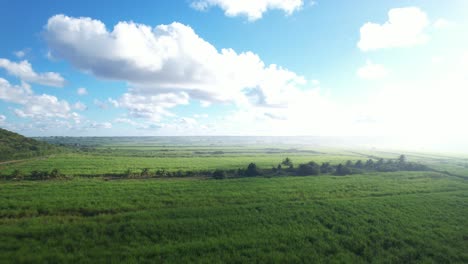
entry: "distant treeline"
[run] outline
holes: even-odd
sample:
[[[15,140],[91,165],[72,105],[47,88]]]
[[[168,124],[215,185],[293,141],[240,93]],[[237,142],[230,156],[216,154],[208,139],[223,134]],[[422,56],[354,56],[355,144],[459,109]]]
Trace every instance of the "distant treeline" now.
[[[168,171],[163,169],[153,170],[146,168],[139,171],[133,171],[129,169],[122,173],[118,173],[92,176],[102,176],[108,178],[156,178],[179,177],[210,177],[216,179],[263,176],[267,177],[280,176],[307,176],[328,175],[343,176],[355,174],[362,174],[368,172],[384,172],[407,171],[430,171],[431,169],[422,164],[406,161],[406,156],[402,155],[397,159],[369,159],[365,161],[359,160],[353,162],[349,159],[347,162],[333,165],[328,162],[319,164],[313,161],[306,163],[302,163],[295,166],[293,162],[290,158],[286,158],[278,165],[268,169],[258,167],[255,163],[250,163],[246,168],[223,170],[223,169],[195,171]],[[2,178],[8,180],[42,180],[68,178],[57,169],[50,171],[33,171],[27,175],[18,170],[13,171],[11,174],[0,176]]]

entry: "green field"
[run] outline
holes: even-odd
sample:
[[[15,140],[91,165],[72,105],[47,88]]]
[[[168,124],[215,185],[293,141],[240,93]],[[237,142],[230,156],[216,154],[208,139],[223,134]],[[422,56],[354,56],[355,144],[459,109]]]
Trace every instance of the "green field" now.
[[[262,176],[216,180],[209,177],[188,177],[140,179],[117,179],[106,177],[107,174],[121,173],[128,169],[138,172],[145,168],[152,170],[191,171],[243,168],[252,161],[262,168],[269,169],[288,157],[296,164],[312,161],[338,163],[379,158],[394,159],[402,152],[370,149],[339,149],[293,143],[281,144],[228,141],[222,143],[205,139],[168,141],[164,139],[157,141],[146,139],[83,139],[70,138],[58,140],[74,143],[74,147],[63,153],[29,159],[0,165],[0,174],[7,175],[16,170],[23,172],[59,170],[66,176],[58,180],[0,180],[0,263],[99,263],[103,262],[150,263],[305,263],[468,263],[468,163],[466,157],[436,153],[404,152],[408,160],[429,166],[432,171],[367,172],[345,176]]]
[[[412,262],[463,263],[468,262],[468,207],[468,184],[466,180],[435,173],[408,172],[404,173],[388,173],[339,177],[328,176],[310,177],[250,178],[226,180],[206,180],[188,179],[103,181],[99,179],[78,179],[67,181],[25,182],[7,182],[0,185],[1,222],[0,227],[0,262],[26,263],[31,262],[101,262],[123,261],[128,262],[227,262],[231,263],[254,262],[361,262],[404,263]]]

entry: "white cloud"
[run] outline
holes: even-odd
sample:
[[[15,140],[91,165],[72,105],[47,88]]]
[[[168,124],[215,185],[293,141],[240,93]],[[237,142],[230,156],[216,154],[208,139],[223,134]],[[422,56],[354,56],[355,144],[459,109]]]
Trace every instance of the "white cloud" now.
[[[116,108],[120,106],[119,102],[117,100],[110,98],[108,98],[108,102],[114,107],[116,107]]]
[[[68,103],[63,100],[59,100],[57,97],[49,95],[44,94],[40,95],[36,95],[30,98],[28,102],[24,104],[22,109],[15,109],[14,111],[17,116],[22,117],[28,117],[33,118],[42,117],[40,118],[55,117],[66,118],[70,117],[70,113],[71,109]]]
[[[190,98],[201,101],[205,106],[216,102],[233,102],[237,104],[255,104],[275,107],[284,106],[286,94],[307,83],[303,77],[276,65],[267,65],[255,54],[251,52],[238,53],[231,49],[223,49],[219,51],[213,46],[201,38],[188,26],[178,23],[167,25],[160,25],[154,28],[131,22],[120,22],[109,32],[102,22],[88,18],[74,18],[61,15],[57,15],[50,18],[46,27],[46,38],[55,57],[66,59],[79,69],[101,78],[127,81],[133,89],[117,100],[119,106],[128,109],[131,115],[156,120],[169,115],[168,109],[180,104],[187,104]],[[163,102],[168,99],[169,104]]]
[[[0,114],[0,124],[4,123],[6,120],[7,119],[6,116]]]
[[[371,80],[380,79],[385,77],[388,75],[388,71],[385,67],[384,65],[379,64],[375,64],[370,61],[367,61],[366,65],[363,66],[357,70],[357,74],[360,78],[365,79]]]
[[[81,102],[77,102],[73,105],[73,109],[80,111],[82,111],[87,110],[87,106],[83,103]]]
[[[83,87],[81,87],[77,89],[77,94],[80,95],[87,95],[88,93],[87,89]]]
[[[203,11],[213,6],[217,6],[223,10],[227,16],[233,17],[242,15],[243,16],[247,16],[248,20],[253,21],[257,20],[262,18],[263,14],[269,10],[275,9],[284,11],[288,15],[302,8],[304,0],[254,0],[256,1],[248,0],[194,0],[191,5],[195,9]]]
[[[366,51],[389,48],[405,47],[409,47],[426,43],[429,39],[428,35],[424,32],[429,25],[429,21],[425,12],[417,7],[409,7],[405,8],[397,8],[391,9],[388,13],[388,21],[381,25],[376,23],[368,22],[363,25],[360,29],[360,39],[358,43],[358,46],[361,50]]]
[[[113,127],[112,123],[108,122],[93,122],[95,121],[88,123],[88,128],[97,129],[111,129]]]
[[[101,109],[107,109],[109,107],[107,103],[104,101],[102,101],[98,99],[94,99],[93,104],[94,102],[94,105]]]
[[[21,50],[15,51],[13,53],[16,57],[20,59],[25,57],[31,50],[30,48],[26,48]]]
[[[154,121],[160,121],[164,117],[171,116],[175,115],[167,110],[178,105],[184,105],[189,103],[189,97],[186,93],[182,92],[178,93],[166,93],[154,95],[141,95],[137,92],[132,90],[128,93],[126,93],[119,99],[118,103],[119,107],[125,108],[129,111],[129,115],[136,118],[143,118],[148,119]]]
[[[22,109],[14,109],[14,112],[18,117],[43,118],[57,117],[62,118],[73,118],[73,113],[71,112],[71,108],[67,101],[61,100],[54,96],[45,94],[39,95],[34,94],[30,86],[24,82],[19,86],[10,84],[7,80],[0,78],[0,100],[22,105]]]
[[[0,68],[4,68],[10,74],[19,78],[23,81],[27,82],[40,84],[48,86],[59,87],[63,87],[65,84],[65,80],[60,74],[53,72],[40,73],[36,73],[32,68],[31,64],[26,60],[19,62],[20,63],[13,62],[7,59],[0,58]]]
[[[16,85],[15,86],[11,85],[8,81],[2,78],[0,78],[0,99],[9,102],[20,104],[24,104],[29,100],[27,99],[33,95],[30,85],[27,84],[23,82],[20,86]]]

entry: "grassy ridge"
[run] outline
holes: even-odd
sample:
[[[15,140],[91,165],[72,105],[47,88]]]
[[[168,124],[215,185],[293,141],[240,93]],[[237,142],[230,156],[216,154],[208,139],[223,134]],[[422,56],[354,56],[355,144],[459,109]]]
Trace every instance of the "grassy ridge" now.
[[[86,180],[4,183],[0,184],[0,262],[99,262],[118,261],[155,262],[222,262],[235,263],[256,261],[261,262],[391,262],[395,263],[420,262],[468,262],[468,230],[466,205],[468,201],[468,181],[431,172],[399,172],[339,177],[326,176],[314,177],[254,178],[219,181],[187,179],[171,180],[130,180],[116,181]]]
[[[0,128],[0,161],[13,160],[20,159],[24,159],[56,153],[63,152],[64,149],[47,143],[28,138],[12,132]]]

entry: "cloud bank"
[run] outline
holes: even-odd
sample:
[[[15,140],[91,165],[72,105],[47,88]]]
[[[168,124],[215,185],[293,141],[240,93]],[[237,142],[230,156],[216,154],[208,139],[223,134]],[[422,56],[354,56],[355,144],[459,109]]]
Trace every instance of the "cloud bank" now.
[[[273,10],[275,9],[284,11],[287,15],[291,15],[294,12],[300,9],[303,5],[303,0],[254,0],[256,1],[248,0],[197,0],[192,2],[191,6],[196,9],[203,11],[208,9],[211,7],[216,6],[220,8],[224,11],[226,16],[234,17],[237,16],[246,16],[249,21],[254,21],[262,18],[263,14],[269,10]]]
[[[397,8],[391,9],[388,13],[388,21],[383,24],[368,22],[363,25],[360,29],[360,39],[357,45],[363,51],[369,51],[381,49],[416,46],[427,42],[429,38],[425,31],[430,24],[426,13],[417,7],[408,7],[406,8]]]
[[[64,59],[76,67],[97,77],[128,82],[131,89],[119,99],[119,107],[127,108],[132,116],[158,120],[163,116],[170,115],[169,109],[182,104],[187,104],[191,99],[200,100],[206,104],[215,103],[234,103],[238,105],[250,104],[265,107],[277,107],[287,105],[290,100],[290,92],[307,83],[304,77],[274,64],[266,65],[259,56],[250,51],[238,53],[231,49],[223,49],[219,50],[196,34],[192,28],[176,22],[168,25],[160,25],[153,27],[132,22],[119,22],[110,32],[101,21],[83,17],[75,18],[62,15],[57,15],[50,18],[45,28],[45,36],[54,57]]]
[[[0,58],[0,68],[4,68],[9,74],[19,78],[23,81],[33,83],[35,83],[47,86],[59,87],[63,87],[65,84],[65,80],[60,74],[53,72],[40,73],[36,73],[32,68],[31,64],[26,60],[19,62],[20,63],[13,62],[7,59]]]

